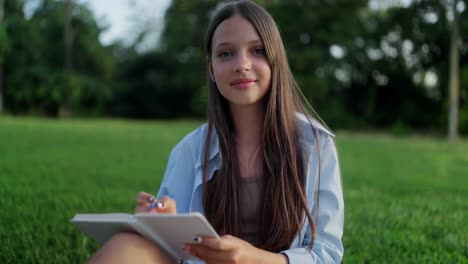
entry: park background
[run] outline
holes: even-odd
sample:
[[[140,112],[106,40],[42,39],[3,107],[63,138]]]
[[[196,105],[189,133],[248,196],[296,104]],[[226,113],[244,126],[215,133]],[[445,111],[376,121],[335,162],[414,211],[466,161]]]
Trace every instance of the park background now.
[[[206,111],[207,89],[203,41],[207,23],[218,1],[207,0],[199,1],[172,0],[164,16],[161,35],[153,42],[151,17],[143,17],[136,8],[128,24],[132,25],[131,41],[102,44],[98,37],[106,30],[85,1],[31,0],[0,0],[0,263],[82,263],[99,247],[68,222],[76,213],[133,212],[135,194],[142,189],[156,193],[171,149],[183,136],[203,123]],[[291,68],[297,81],[308,100],[337,135],[336,140],[340,158],[346,209],[344,237],[345,263],[466,263],[468,256],[468,223],[466,219],[468,192],[468,4],[466,0],[328,0],[302,1],[258,0],[275,18],[284,40]]]

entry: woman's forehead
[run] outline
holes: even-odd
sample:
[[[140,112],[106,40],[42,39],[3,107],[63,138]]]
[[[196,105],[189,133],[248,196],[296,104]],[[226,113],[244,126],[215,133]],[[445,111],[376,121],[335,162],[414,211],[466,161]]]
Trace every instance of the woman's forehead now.
[[[220,23],[214,32],[212,42],[214,49],[224,46],[240,44],[253,44],[262,43],[261,39],[251,22],[239,15],[235,15]]]

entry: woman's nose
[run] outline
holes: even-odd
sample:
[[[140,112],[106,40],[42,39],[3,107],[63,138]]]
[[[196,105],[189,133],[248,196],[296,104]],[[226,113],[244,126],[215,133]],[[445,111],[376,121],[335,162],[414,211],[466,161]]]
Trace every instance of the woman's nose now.
[[[240,54],[242,55],[239,55],[236,61],[236,63],[233,69],[234,72],[243,72],[250,71],[251,67],[251,63],[249,57],[248,59],[248,55]]]

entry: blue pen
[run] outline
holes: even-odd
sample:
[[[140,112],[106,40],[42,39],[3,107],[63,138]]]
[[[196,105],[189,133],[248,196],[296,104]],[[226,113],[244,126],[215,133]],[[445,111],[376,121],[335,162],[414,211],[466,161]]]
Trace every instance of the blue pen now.
[[[150,208],[154,209],[155,208],[162,208],[164,204],[162,203],[164,202],[159,201],[155,202],[155,198],[154,197],[150,197],[149,196],[148,201],[151,203]]]
[[[162,203],[164,202],[158,201],[157,202],[151,203],[150,208],[154,209],[155,208],[162,208],[164,204]]]

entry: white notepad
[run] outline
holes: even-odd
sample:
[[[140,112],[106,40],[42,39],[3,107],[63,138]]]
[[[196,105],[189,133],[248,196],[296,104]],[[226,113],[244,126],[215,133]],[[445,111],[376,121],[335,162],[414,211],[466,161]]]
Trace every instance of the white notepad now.
[[[132,232],[136,232],[148,239],[153,241],[157,244],[169,254],[179,261],[184,260],[200,260],[189,254],[182,249],[185,244],[195,242],[195,238],[201,235],[218,238],[220,237],[202,214],[195,212],[194,213],[178,214],[152,214],[148,213],[134,214],[115,213],[103,214],[78,214],[70,221],[83,232],[100,243],[104,243],[117,233],[128,231]]]

